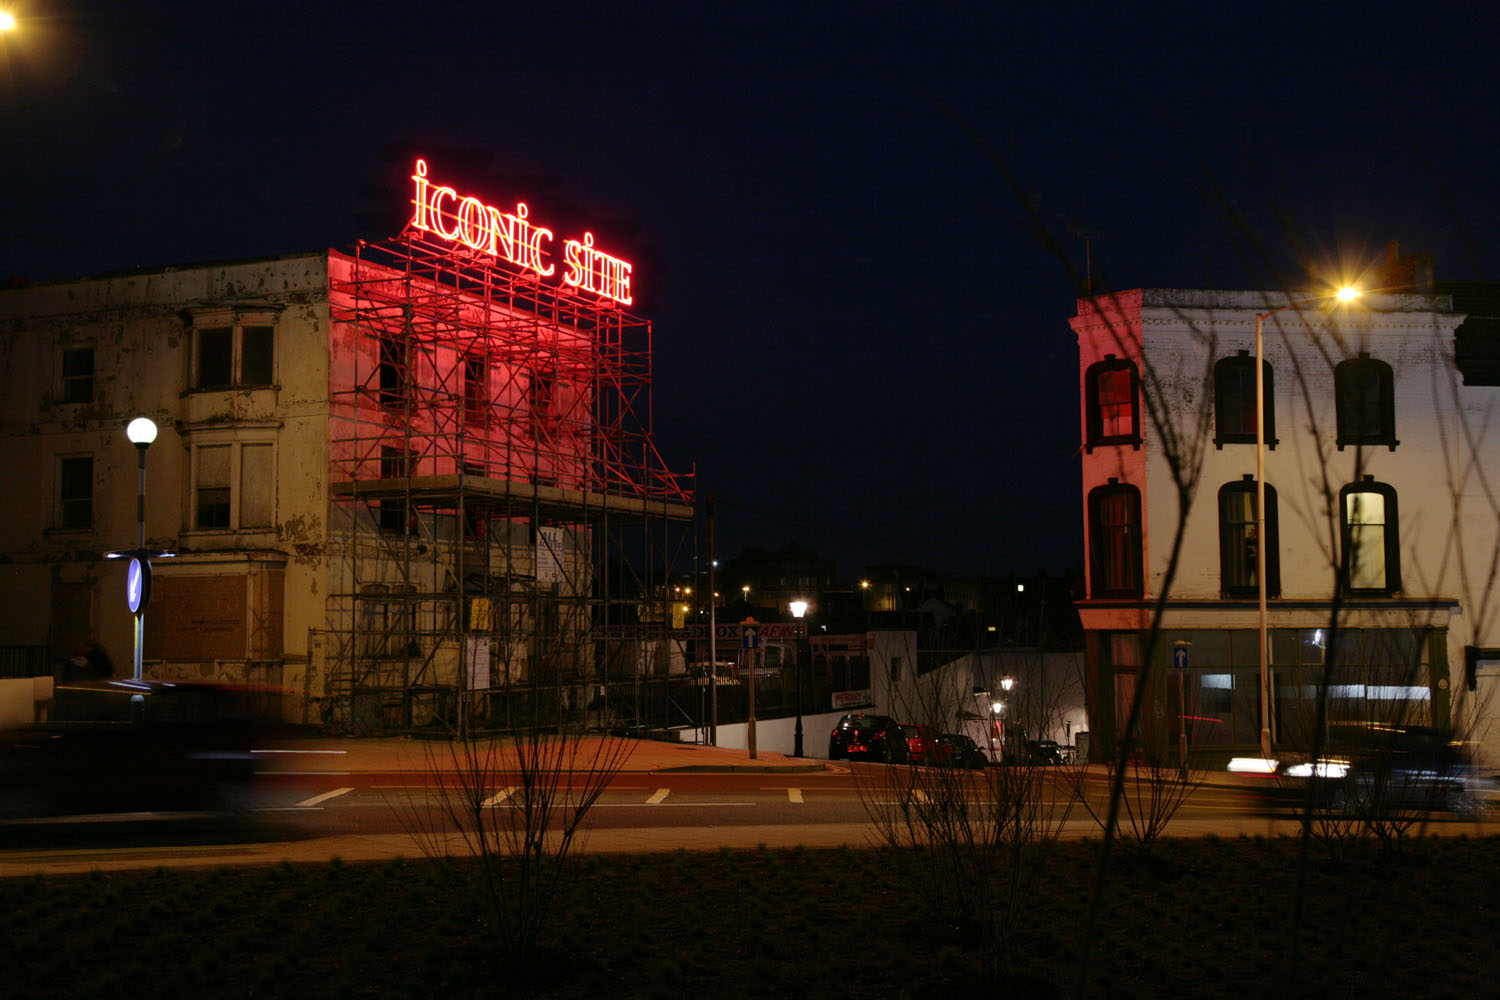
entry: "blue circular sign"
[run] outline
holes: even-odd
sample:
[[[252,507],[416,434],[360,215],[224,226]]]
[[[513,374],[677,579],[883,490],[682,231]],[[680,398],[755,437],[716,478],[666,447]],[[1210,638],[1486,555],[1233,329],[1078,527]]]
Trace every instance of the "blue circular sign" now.
[[[150,593],[150,565],[138,558],[132,558],[129,564],[127,576],[127,602],[131,613],[138,613],[148,604]]]

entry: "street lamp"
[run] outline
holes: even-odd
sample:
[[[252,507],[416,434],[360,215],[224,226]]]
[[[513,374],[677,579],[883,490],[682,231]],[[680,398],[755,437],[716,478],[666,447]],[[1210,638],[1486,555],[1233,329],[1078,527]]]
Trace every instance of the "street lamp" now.
[[[1346,286],[1333,293],[1295,301],[1255,316],[1255,342],[1256,484],[1255,520],[1257,593],[1258,599],[1258,649],[1261,720],[1260,747],[1263,759],[1271,757],[1271,741],[1269,721],[1269,680],[1268,676],[1266,550],[1264,513],[1265,501],[1264,461],[1265,451],[1263,341],[1263,324],[1266,319],[1285,311],[1333,299],[1347,303],[1362,294],[1358,289]]]
[[[794,734],[794,757],[802,758],[804,749],[804,736],[801,699],[801,682],[803,667],[802,645],[805,640],[800,637],[797,641],[797,663],[795,685],[795,706],[796,716]],[[794,618],[800,623],[806,614],[808,604],[807,600],[798,599],[790,602],[789,608]]]

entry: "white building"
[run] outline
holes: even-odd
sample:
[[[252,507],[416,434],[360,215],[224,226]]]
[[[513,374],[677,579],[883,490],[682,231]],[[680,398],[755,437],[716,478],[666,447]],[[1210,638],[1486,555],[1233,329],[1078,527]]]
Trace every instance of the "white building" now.
[[[1269,726],[1275,747],[1305,746],[1313,725],[1316,688],[1333,637],[1328,632],[1335,595],[1339,609],[1339,652],[1328,705],[1329,722],[1450,724],[1475,740],[1487,740],[1500,631],[1500,395],[1491,369],[1455,363],[1455,335],[1467,318],[1446,294],[1372,294],[1347,305],[1305,294],[1146,288],[1080,302],[1071,324],[1078,338],[1084,510],[1089,591],[1079,607],[1084,628],[1095,755],[1112,749],[1142,672],[1143,643],[1154,605],[1166,594],[1143,731],[1147,740],[1175,739],[1184,724],[1196,750],[1242,751],[1259,745],[1261,714],[1255,521],[1256,434],[1254,340],[1257,314],[1264,317],[1266,532]],[[1183,533],[1175,579],[1166,582],[1179,527]],[[1174,652],[1188,664],[1180,679],[1172,670]],[[1461,336],[1493,336],[1475,325]]]

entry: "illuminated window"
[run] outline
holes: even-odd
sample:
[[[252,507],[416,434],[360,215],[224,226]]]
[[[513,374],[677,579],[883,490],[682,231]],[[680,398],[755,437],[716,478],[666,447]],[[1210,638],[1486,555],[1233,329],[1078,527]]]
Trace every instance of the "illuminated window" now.
[[[1129,361],[1107,354],[1105,359],[1090,366],[1085,375],[1086,423],[1086,447],[1090,450],[1099,445],[1122,444],[1139,445],[1139,381],[1135,365]]]
[[[58,464],[58,526],[65,530],[81,530],[90,528],[92,523],[93,463],[92,455],[60,457]]]
[[[1347,591],[1356,594],[1385,595],[1400,590],[1399,546],[1396,495],[1393,488],[1367,477],[1364,481],[1344,487],[1340,495],[1343,541],[1345,553],[1344,579]]]
[[[268,386],[274,384],[274,327],[266,324],[236,324],[200,327],[194,331],[194,387],[199,389]]]
[[[379,341],[379,356],[377,368],[378,398],[380,405],[394,409],[403,409],[407,397],[408,377],[408,353],[405,341],[397,337],[381,337]]]
[[[1390,365],[1370,357],[1369,353],[1361,352],[1358,357],[1340,362],[1335,369],[1335,386],[1337,417],[1337,446],[1341,449],[1348,446],[1385,444],[1393,451],[1399,442],[1395,439],[1393,373]]]
[[[1136,487],[1111,479],[1108,485],[1095,488],[1089,495],[1092,597],[1137,597],[1143,594],[1141,515],[1139,491]]]
[[[64,348],[61,360],[61,398],[63,403],[91,403],[94,398],[94,351],[92,347]]]
[[[1214,366],[1216,447],[1228,443],[1256,443],[1255,386],[1254,360],[1246,350],[1220,360]],[[1274,384],[1271,364],[1262,361],[1266,445],[1273,447],[1276,443],[1275,434]]]
[[[1219,492],[1221,587],[1226,596],[1237,597],[1258,596],[1255,510],[1256,490],[1254,479],[1247,475],[1242,481],[1225,484]],[[1266,591],[1269,596],[1279,595],[1279,540],[1276,491],[1269,483],[1265,487],[1266,504],[1265,527],[1267,543],[1266,554]]]
[[[274,445],[269,442],[227,442],[219,444],[199,444],[192,448],[193,477],[192,524],[196,530],[256,530],[273,528],[275,520],[275,482]]]

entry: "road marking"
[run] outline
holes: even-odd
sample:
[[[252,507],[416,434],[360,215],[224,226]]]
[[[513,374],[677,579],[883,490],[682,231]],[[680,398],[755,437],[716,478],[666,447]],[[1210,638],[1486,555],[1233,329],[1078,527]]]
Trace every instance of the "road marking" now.
[[[313,796],[296,804],[297,807],[303,808],[315,806],[326,801],[353,791],[353,787],[342,787],[328,792]]]
[[[913,799],[918,802],[925,803],[930,802],[930,797],[923,789],[914,789],[912,793]]]
[[[646,800],[646,804],[653,805],[659,805],[670,793],[670,788],[658,788],[654,794]]]
[[[495,806],[506,800],[519,786],[511,786],[503,789],[485,800],[481,804],[482,807],[490,807]]]
[[[788,787],[787,790],[789,801],[793,803],[803,803],[804,801],[801,788]]]

